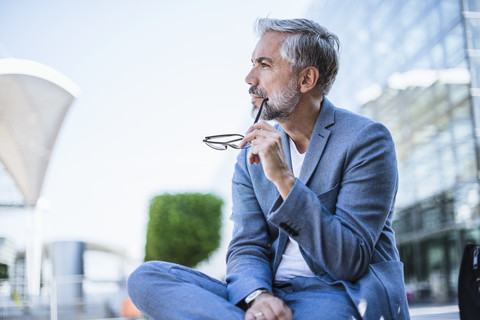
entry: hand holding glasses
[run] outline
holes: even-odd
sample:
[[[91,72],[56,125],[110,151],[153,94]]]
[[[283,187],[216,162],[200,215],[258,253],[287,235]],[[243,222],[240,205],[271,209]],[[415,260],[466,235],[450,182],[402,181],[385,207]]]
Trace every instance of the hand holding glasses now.
[[[245,137],[240,134],[222,134],[220,135],[208,136],[203,139],[203,142],[210,147],[216,150],[225,150],[229,147],[236,149],[242,149],[238,143]],[[265,98],[262,102],[260,106],[254,122],[254,124],[257,123],[260,118],[263,108],[264,103],[268,101],[268,98]]]

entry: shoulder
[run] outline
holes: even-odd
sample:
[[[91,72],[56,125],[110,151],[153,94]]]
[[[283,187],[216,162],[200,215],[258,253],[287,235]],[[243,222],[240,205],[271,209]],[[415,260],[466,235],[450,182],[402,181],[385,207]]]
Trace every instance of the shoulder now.
[[[330,101],[326,100],[325,107],[329,110],[325,113],[330,113],[332,118],[331,125],[327,128],[334,133],[350,137],[355,136],[359,136],[359,134],[365,134],[384,135],[391,138],[389,130],[382,124],[352,111],[334,106]]]
[[[328,125],[324,130],[328,131],[328,140],[327,151],[335,157],[342,155],[349,159],[353,159],[358,156],[361,158],[370,158],[370,154],[383,154],[384,158],[391,159],[385,155],[392,155],[392,164],[395,157],[395,146],[391,135],[388,129],[382,124],[371,119],[348,110],[336,107],[327,100],[327,118],[329,114],[331,118]]]
[[[356,127],[354,128],[365,127],[378,123],[371,119],[361,115],[353,112],[349,110],[337,107],[334,107],[335,113],[334,119],[335,125],[345,127]]]

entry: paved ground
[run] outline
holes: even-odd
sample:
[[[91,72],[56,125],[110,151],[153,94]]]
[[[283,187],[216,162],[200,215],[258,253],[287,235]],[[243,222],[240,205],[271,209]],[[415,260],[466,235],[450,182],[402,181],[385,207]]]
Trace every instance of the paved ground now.
[[[410,309],[411,320],[460,320],[458,305],[440,305],[436,306],[432,305],[412,305]]]

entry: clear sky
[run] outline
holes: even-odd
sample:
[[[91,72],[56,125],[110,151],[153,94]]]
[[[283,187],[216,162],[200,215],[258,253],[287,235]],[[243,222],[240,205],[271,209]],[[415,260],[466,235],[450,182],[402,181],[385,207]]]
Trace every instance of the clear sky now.
[[[35,61],[56,69],[79,86],[82,92],[72,106],[62,126],[49,166],[42,193],[49,207],[42,215],[43,241],[68,240],[83,240],[126,250],[131,257],[142,259],[149,201],[154,195],[166,192],[212,192],[228,198],[236,151],[216,152],[202,144],[203,136],[222,133],[244,133],[250,122],[250,99],[244,79],[251,65],[251,53],[257,40],[251,27],[257,17],[291,18],[304,16],[311,0],[248,0],[230,1],[212,0],[158,1],[136,0],[28,1],[0,0],[0,58],[21,58]],[[27,236],[23,214],[1,211],[0,216],[0,236],[12,237],[20,247]]]

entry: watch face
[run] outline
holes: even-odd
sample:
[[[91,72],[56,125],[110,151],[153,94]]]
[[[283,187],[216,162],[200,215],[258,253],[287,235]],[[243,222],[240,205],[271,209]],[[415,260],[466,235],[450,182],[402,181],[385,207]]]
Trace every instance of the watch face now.
[[[249,300],[253,299],[254,297],[255,299],[256,294],[257,296],[259,291],[257,290],[253,292],[246,298]]]

